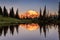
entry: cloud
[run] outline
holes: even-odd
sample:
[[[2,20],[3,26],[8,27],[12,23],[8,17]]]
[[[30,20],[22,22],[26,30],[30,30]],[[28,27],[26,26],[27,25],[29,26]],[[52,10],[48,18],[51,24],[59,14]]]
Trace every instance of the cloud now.
[[[20,14],[20,18],[35,18],[39,16],[39,13],[33,10],[30,10],[24,13],[25,14]]]

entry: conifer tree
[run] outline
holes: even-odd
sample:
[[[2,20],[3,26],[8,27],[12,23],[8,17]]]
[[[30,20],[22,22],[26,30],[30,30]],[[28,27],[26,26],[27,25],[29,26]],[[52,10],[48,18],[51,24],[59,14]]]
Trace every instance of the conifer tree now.
[[[60,19],[60,1],[59,3],[59,8],[58,15],[58,19]]]
[[[0,7],[0,15],[3,15],[1,5]]]
[[[18,19],[19,19],[18,9],[17,9],[15,17]]]
[[[45,5],[43,13],[43,17],[47,16],[46,15],[46,7]]]
[[[13,17],[11,18],[15,17],[14,12],[13,6],[11,10],[10,8],[10,17]]]
[[[7,17],[8,16],[8,12],[5,6],[4,7],[3,12],[3,16]]]
[[[43,17],[42,16],[42,11],[40,7],[40,14],[39,18]]]

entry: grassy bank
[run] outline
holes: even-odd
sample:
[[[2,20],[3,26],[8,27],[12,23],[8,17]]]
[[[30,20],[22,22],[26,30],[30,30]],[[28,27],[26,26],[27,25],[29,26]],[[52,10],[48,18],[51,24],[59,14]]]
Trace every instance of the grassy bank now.
[[[25,20],[21,20],[14,18],[8,17],[4,17],[0,15],[0,26],[4,26],[2,25],[6,26],[4,25],[10,25],[20,23],[29,23],[33,21],[31,20],[27,20],[29,19]]]
[[[43,22],[48,23],[60,23],[60,21],[56,20],[48,21],[50,20],[46,21],[48,20],[44,20],[32,19],[24,19],[20,20],[15,18],[8,17],[4,17],[0,15],[0,26],[10,25],[14,24],[12,25],[16,24],[21,23],[45,23]]]

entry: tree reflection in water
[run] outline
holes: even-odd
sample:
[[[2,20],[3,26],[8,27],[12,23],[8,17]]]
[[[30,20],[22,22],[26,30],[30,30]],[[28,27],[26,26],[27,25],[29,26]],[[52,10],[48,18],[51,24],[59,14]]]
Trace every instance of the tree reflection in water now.
[[[51,30],[53,26],[56,30],[57,26],[58,25],[58,27],[59,39],[60,40],[60,24],[55,24],[47,23],[31,23],[27,24],[22,24],[14,25],[4,26],[0,27],[0,37],[3,33],[5,37],[8,31],[8,28],[10,30],[10,34],[14,35],[14,32],[16,28],[16,33],[20,32],[18,31],[19,29],[17,28],[21,27],[25,28],[25,29],[30,31],[34,31],[38,29],[39,29],[40,34],[40,36],[43,31],[44,33],[45,38],[46,36],[46,31],[50,32],[49,31],[50,28]]]
[[[58,24],[58,28],[59,40],[60,40],[60,24]]]
[[[14,31],[16,27],[16,32],[18,33],[18,25],[12,25],[8,26],[4,26],[0,27],[0,36],[3,34],[4,34],[5,37],[8,31],[9,28],[10,30],[10,32],[13,36],[14,32]],[[3,33],[2,33],[2,32],[3,32]]]

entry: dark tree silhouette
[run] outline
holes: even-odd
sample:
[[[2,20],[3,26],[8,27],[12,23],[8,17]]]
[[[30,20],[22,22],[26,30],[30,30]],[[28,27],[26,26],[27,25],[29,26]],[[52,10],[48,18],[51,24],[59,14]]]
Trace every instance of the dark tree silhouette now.
[[[58,15],[58,19],[60,19],[60,1],[59,3],[59,8]]]
[[[0,7],[0,15],[3,15],[1,5]]]
[[[19,32],[18,29],[19,29],[18,25],[15,25],[16,30],[17,34]]]
[[[6,17],[8,16],[8,12],[5,6],[4,7],[3,12],[3,16],[7,16]]]
[[[39,20],[42,16],[42,11],[40,7],[40,11]]]
[[[18,9],[17,9],[15,17],[18,19],[19,19]]]
[[[8,26],[6,26],[2,29],[4,29],[4,36],[6,36],[8,30]]]
[[[42,16],[42,11],[40,7],[40,16]]]
[[[60,24],[58,24],[58,28],[59,40],[60,40]]]
[[[46,7],[45,5],[43,13],[43,17],[45,17],[46,13]]]
[[[13,36],[14,32],[14,26],[12,25],[10,25],[10,32]]]
[[[38,23],[38,24],[40,28],[39,30],[41,35],[42,31],[43,28],[44,35],[46,38],[46,25],[48,24],[44,23]],[[47,29],[48,29],[48,28],[47,27]]]
[[[0,37],[2,34],[2,30],[4,29],[0,28]]]
[[[14,15],[14,11],[13,6],[11,10],[10,8],[10,17],[13,17],[11,18],[16,17]]]

